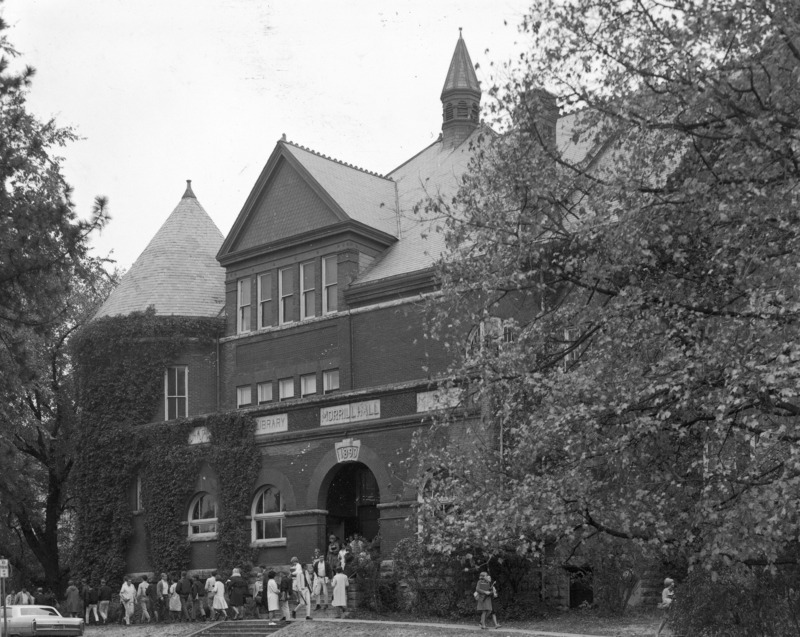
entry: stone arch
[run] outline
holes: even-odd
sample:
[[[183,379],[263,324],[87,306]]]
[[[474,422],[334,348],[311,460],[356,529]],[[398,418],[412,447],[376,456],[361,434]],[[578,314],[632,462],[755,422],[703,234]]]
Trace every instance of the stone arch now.
[[[325,510],[328,489],[341,463],[337,461],[335,448],[331,448],[320,460],[310,478],[305,500],[307,508]],[[367,446],[362,444],[359,453],[358,462],[365,465],[373,474],[377,481],[380,492],[381,503],[393,500],[392,480],[386,464],[380,456]]]

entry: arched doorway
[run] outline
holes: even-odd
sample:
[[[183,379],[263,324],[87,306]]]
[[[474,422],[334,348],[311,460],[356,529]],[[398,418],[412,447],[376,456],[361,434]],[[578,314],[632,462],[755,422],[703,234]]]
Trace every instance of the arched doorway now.
[[[329,485],[326,501],[327,516],[326,523],[326,536],[333,534],[344,540],[357,533],[370,542],[379,534],[379,512],[377,506],[380,501],[378,482],[370,469],[364,464],[357,462],[348,462],[337,467]]]

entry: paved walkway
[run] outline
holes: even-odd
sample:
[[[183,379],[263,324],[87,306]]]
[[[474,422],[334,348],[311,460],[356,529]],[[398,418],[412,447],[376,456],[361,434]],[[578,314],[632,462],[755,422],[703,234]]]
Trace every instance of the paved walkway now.
[[[384,625],[418,627],[458,630],[481,633],[485,631],[479,625],[436,623],[414,622],[385,621],[379,620],[335,619],[316,616],[313,621],[336,623],[336,624],[347,623],[362,625]],[[503,635],[523,635],[543,637],[598,637],[600,636],[581,633],[567,633],[513,628],[502,626],[498,629],[490,628],[486,630],[486,634]],[[306,621],[298,619],[292,621]]]

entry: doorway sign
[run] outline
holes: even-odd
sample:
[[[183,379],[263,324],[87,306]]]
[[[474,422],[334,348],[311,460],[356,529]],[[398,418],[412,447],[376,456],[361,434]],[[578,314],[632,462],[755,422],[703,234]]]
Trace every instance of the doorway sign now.
[[[334,444],[338,463],[347,462],[354,462],[358,460],[361,444],[360,440],[353,440],[352,438],[348,438]]]

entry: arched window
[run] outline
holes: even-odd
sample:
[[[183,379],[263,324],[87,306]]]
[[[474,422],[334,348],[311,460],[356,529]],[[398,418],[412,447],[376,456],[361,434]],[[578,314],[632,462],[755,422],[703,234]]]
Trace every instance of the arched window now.
[[[195,496],[189,509],[189,537],[211,538],[216,536],[217,530],[217,524],[218,506],[216,496],[203,492]]]
[[[252,541],[259,543],[284,543],[284,503],[280,492],[274,485],[266,485],[258,490],[252,506]]]

